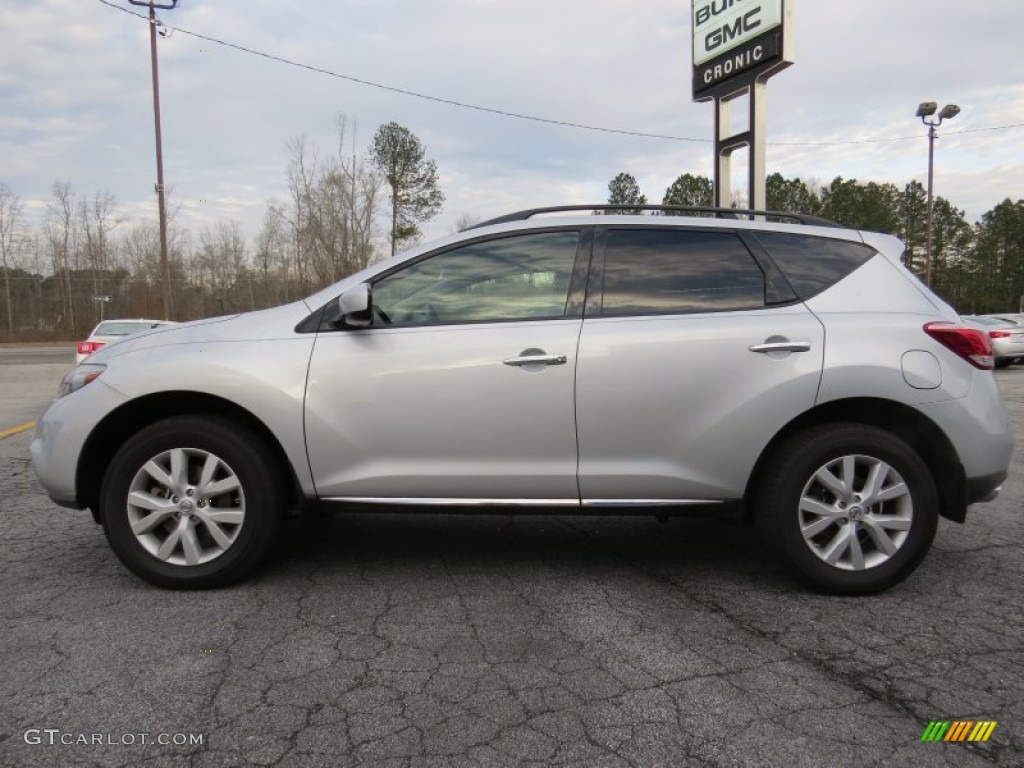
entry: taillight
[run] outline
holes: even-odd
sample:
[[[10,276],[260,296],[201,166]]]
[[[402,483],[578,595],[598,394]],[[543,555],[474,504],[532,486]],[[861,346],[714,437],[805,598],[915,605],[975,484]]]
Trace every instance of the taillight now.
[[[954,352],[975,367],[984,370],[992,370],[994,366],[993,350],[989,338],[984,331],[976,329],[940,322],[933,322],[925,325],[923,329],[930,336]]]
[[[101,342],[94,342],[84,341],[78,343],[77,348],[78,354],[89,355],[101,348],[105,344]]]
[[[1006,338],[1012,335],[1009,331],[1001,330],[996,330],[994,331],[989,331],[989,337],[994,339],[997,338]]]

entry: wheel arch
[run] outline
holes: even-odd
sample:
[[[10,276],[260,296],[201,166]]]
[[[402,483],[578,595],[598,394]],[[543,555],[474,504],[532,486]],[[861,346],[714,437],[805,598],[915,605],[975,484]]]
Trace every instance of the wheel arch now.
[[[287,494],[289,505],[295,505],[302,497],[301,488],[294,468],[280,442],[269,428],[250,411],[227,399],[204,393],[184,391],[168,391],[148,395],[131,400],[108,414],[93,430],[84,444],[76,471],[76,485],[78,502],[89,509],[97,523],[100,492],[103,478],[118,448],[132,435],[149,425],[169,417],[187,415],[209,415],[241,423],[262,437],[272,452],[287,479]]]
[[[876,398],[847,398],[821,404],[797,417],[784,426],[765,447],[756,462],[747,484],[745,498],[750,499],[774,453],[780,446],[807,428],[835,422],[853,422],[877,427],[893,433],[913,448],[924,460],[934,480],[939,496],[939,515],[956,522],[965,522],[967,506],[967,492],[966,473],[951,442],[936,424],[914,408],[895,401]],[[747,503],[746,513],[749,518],[753,513],[752,505]]]

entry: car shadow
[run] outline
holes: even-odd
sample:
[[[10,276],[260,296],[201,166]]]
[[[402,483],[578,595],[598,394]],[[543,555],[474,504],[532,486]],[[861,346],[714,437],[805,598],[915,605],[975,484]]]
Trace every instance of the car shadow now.
[[[756,589],[760,585],[789,589],[794,585],[765,554],[754,528],[730,520],[671,518],[663,523],[648,515],[607,517],[558,515],[409,512],[329,512],[312,512],[286,521],[277,551],[274,571],[285,572],[294,569],[326,575],[332,569],[356,564],[408,568],[420,565],[502,572],[510,566],[581,571],[589,574],[634,569],[652,578],[739,583]]]

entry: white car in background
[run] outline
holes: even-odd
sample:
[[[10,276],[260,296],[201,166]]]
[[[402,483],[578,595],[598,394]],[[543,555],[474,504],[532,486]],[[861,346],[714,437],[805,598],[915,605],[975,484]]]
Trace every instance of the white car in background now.
[[[132,335],[156,328],[179,324],[172,321],[167,321],[144,319],[115,319],[103,321],[95,327],[87,339],[77,344],[75,361],[76,365],[81,363],[85,358],[105,345]]]

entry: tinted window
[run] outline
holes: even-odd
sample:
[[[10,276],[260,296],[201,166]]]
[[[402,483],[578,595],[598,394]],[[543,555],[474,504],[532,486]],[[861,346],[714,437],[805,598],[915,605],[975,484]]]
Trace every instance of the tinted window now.
[[[875,250],[863,244],[825,238],[783,233],[761,233],[755,234],[788,279],[799,298],[805,300],[811,298],[848,275],[875,255]]]
[[[564,316],[579,236],[577,232],[555,232],[503,238],[472,244],[441,253],[381,279],[373,286],[373,302],[378,312],[374,324],[450,323],[492,321]]]
[[[635,229],[608,232],[604,270],[603,315],[625,315],[645,313],[688,313],[747,309],[764,306],[765,282],[763,274],[750,254],[737,237],[732,233]]]

